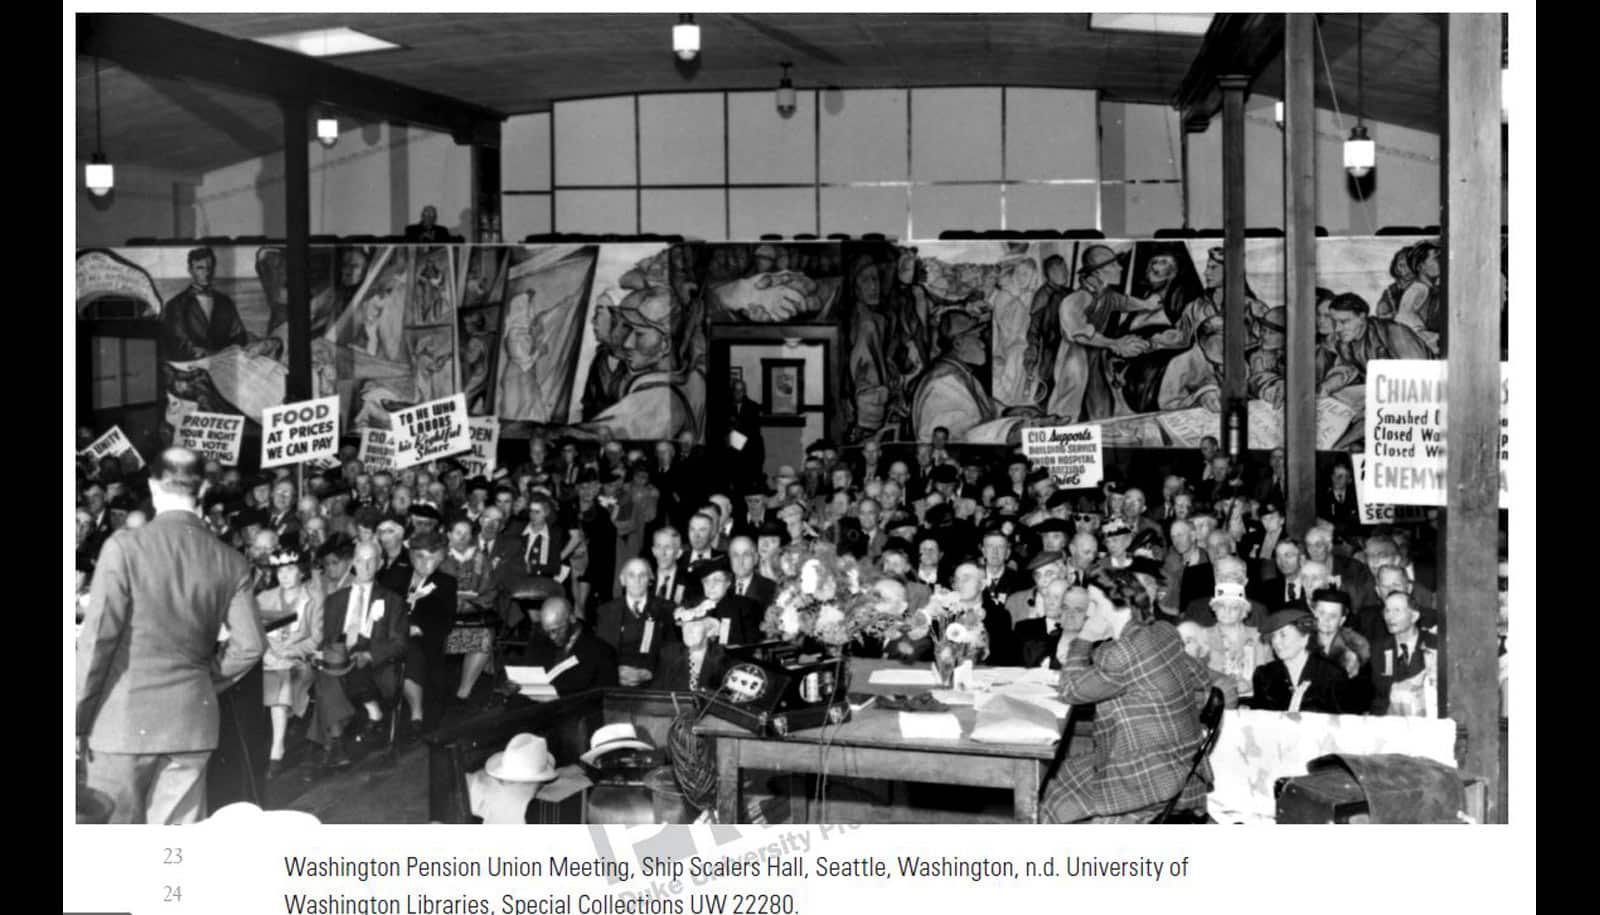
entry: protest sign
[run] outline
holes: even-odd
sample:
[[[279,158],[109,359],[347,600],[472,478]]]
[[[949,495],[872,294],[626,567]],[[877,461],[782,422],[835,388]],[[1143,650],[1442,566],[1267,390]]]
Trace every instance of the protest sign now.
[[[146,463],[122,431],[118,425],[113,427],[78,454],[88,459],[97,465],[100,460],[107,456],[116,456],[126,469],[132,460],[132,470],[142,469]]]
[[[1374,502],[1401,505],[1446,506],[1446,439],[1448,412],[1446,402],[1446,362],[1441,360],[1374,360],[1368,363],[1365,397],[1365,442],[1368,472],[1367,495]],[[1505,507],[1508,494],[1509,419],[1505,410],[1509,388],[1509,365],[1501,363],[1500,506]]]
[[[1104,468],[1101,430],[1098,424],[1033,428],[1022,429],[1024,455],[1037,467],[1045,468],[1066,488],[1081,488],[1098,486],[1102,479]]]
[[[1356,499],[1359,521],[1363,525],[1378,525],[1402,523],[1414,523],[1428,520],[1426,506],[1400,505],[1376,502],[1369,496],[1367,479],[1368,471],[1366,454],[1356,454],[1351,456],[1354,462]]]
[[[314,400],[304,401],[266,408],[262,414],[262,454],[260,466],[265,469],[338,454],[339,397],[332,396]]]
[[[188,448],[204,459],[214,459],[225,465],[238,465],[244,433],[245,416],[195,411],[183,412],[175,428],[173,446]]]
[[[399,469],[468,451],[471,446],[464,394],[457,394],[396,411],[391,414],[391,429],[394,446],[394,468]]]
[[[471,445],[471,451],[457,459],[462,465],[467,478],[479,476],[487,478],[492,474],[496,466],[496,456],[499,432],[499,420],[494,417],[474,417],[468,420]]]
[[[388,430],[367,428],[362,430],[358,459],[368,473],[394,469],[394,454],[393,437]]]

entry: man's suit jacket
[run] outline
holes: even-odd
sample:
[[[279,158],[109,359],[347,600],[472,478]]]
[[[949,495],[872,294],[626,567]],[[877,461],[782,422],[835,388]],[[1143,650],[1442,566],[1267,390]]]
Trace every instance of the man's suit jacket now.
[[[252,589],[249,562],[213,535],[197,514],[168,510],[138,530],[116,532],[103,546],[92,581],[76,657],[76,731],[95,751],[132,754],[182,753],[216,749],[218,736],[217,691],[235,682],[261,660],[267,642]],[[219,634],[225,624],[229,635],[219,654]]]
[[[776,515],[769,511],[765,511],[759,520],[753,520],[747,512],[742,512],[735,517],[732,533],[733,537],[742,536],[749,537],[753,540],[757,538],[761,525],[769,521],[776,520]]]
[[[1002,605],[986,599],[984,603],[985,615],[983,624],[987,632],[989,641],[989,652],[983,663],[991,666],[1012,666],[1017,664],[1017,648],[1012,618]]]
[[[1212,780],[1208,763],[1203,761],[1195,777],[1184,786],[1192,756],[1202,737],[1198,721],[1199,704],[1211,685],[1211,676],[1204,664],[1186,654],[1176,630],[1165,622],[1127,624],[1118,638],[1095,645],[1077,638],[1071,643],[1061,677],[1060,699],[1069,704],[1096,704],[1093,762],[1063,769],[1069,791],[1091,815],[1131,811],[1164,802],[1185,787],[1180,806],[1200,802]]]
[[[996,603],[1002,606],[1007,606],[1009,602],[1009,597],[1021,591],[1032,590],[1032,579],[1029,574],[1007,567],[994,584],[985,586],[985,594]],[[987,577],[987,569],[983,568],[984,573]]]
[[[1309,596],[1301,588],[1297,597],[1291,601],[1288,595],[1287,583],[1281,576],[1258,581],[1252,580],[1247,587],[1247,595],[1251,600],[1261,603],[1269,613],[1288,608],[1309,609]]]
[[[269,525],[278,535],[281,541],[293,533],[297,538],[303,522],[293,508],[281,515],[274,515],[269,518]]]
[[[351,648],[352,653],[362,651],[371,652],[373,667],[380,667],[404,657],[409,636],[409,609],[404,596],[388,589],[374,580],[367,614],[370,620],[378,602],[382,601],[382,617],[372,621],[370,637],[362,634]],[[323,648],[343,641],[353,584],[333,593],[326,599],[324,610],[324,628],[321,644]]]
[[[762,641],[763,637],[760,627],[767,607],[748,597],[741,597],[730,592],[712,608],[710,615],[720,619],[728,620],[726,645],[744,645]]]
[[[1059,669],[1061,665],[1056,656],[1062,632],[1058,625],[1053,633],[1049,631],[1048,622],[1044,617],[1021,620],[1015,624],[1014,633],[1018,646],[1019,664],[1024,667],[1038,667],[1047,660],[1051,669]]]
[[[377,582],[389,591],[402,595],[407,593],[413,572],[413,565],[408,551],[404,548],[390,561],[386,559],[375,576]]]
[[[1291,684],[1287,667],[1281,660],[1275,660],[1256,668],[1252,677],[1253,695],[1248,702],[1252,708],[1261,710],[1288,711],[1295,687],[1301,683],[1310,683],[1298,711],[1334,714],[1361,714],[1364,709],[1342,707],[1339,684],[1346,679],[1343,670],[1319,654],[1309,654],[1298,681]]]
[[[664,596],[674,607],[691,606],[703,599],[703,591],[700,581],[690,574],[690,568],[687,553],[678,559],[673,568],[671,587],[673,594]],[[652,576],[651,593],[658,596],[664,577],[652,566]]]
[[[520,537],[510,564],[517,574],[561,580],[561,571],[565,564],[561,558],[567,539],[567,531],[559,524],[552,521],[547,526],[542,536],[548,537],[549,543],[543,548],[544,562],[539,562],[539,555],[531,550],[534,539],[525,529]]]
[[[682,642],[674,642],[663,647],[651,683],[651,689],[678,691],[702,690],[715,692],[720,686],[728,662],[726,653],[722,646],[714,642],[708,644],[699,675],[693,685],[689,681],[689,651]]]
[[[632,613],[625,595],[601,604],[596,610],[594,630],[595,635],[615,652],[618,664],[655,670],[662,650],[669,643],[678,640],[678,631],[673,619],[675,605],[653,595],[647,595],[638,627],[629,626],[633,631],[624,636],[625,623],[631,622]],[[643,620],[651,620],[650,645],[642,646]]]
[[[1418,636],[1417,649],[1410,653],[1405,664],[1400,664],[1397,654],[1397,645],[1393,635],[1385,634],[1381,639],[1373,641],[1373,653],[1370,661],[1372,690],[1371,715],[1386,715],[1389,709],[1391,686],[1396,682],[1412,678],[1426,669],[1426,654],[1438,654],[1437,638],[1425,632],[1420,632]]]
[[[554,644],[540,631],[533,633],[523,657],[523,664],[552,669],[570,657],[577,658],[577,664],[557,675],[552,682],[559,696],[568,696],[594,688],[618,685],[618,665],[616,656],[611,647],[580,626],[569,651]]]
[[[213,303],[209,320],[199,303],[195,289],[191,286],[170,299],[162,309],[161,358],[165,361],[190,361],[199,359],[233,345],[247,346],[250,338],[231,298],[214,289],[210,290]]]
[[[758,572],[753,572],[744,596],[753,600],[764,609],[771,604],[775,597],[777,588],[776,582],[762,575]],[[736,580],[730,587],[730,593],[737,594],[738,583]]]
[[[1034,605],[1037,595],[1037,588],[1030,587],[1011,594],[1005,602],[1006,611],[1013,621],[1014,628],[1020,626],[1022,622],[1043,617],[1041,612],[1036,614]]]

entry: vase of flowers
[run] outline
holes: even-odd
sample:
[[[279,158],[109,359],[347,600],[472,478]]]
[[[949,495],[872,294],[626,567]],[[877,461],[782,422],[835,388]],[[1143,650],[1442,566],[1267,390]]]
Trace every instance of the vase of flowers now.
[[[767,609],[761,628],[766,635],[796,643],[814,643],[823,653],[833,657],[843,656],[847,648],[862,637],[875,595],[865,582],[866,571],[852,558],[839,556],[830,545],[797,543],[786,547],[779,564],[786,572],[772,604]]]

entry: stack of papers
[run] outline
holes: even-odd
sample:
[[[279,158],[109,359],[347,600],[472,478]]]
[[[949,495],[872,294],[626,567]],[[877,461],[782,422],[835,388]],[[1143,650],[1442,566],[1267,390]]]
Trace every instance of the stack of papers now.
[[[873,685],[892,686],[941,686],[941,681],[933,669],[909,667],[907,668],[882,668],[872,671],[868,682]]]
[[[960,740],[962,735],[960,722],[953,713],[900,712],[898,717],[901,736],[909,740]]]
[[[978,708],[978,719],[970,738],[976,742],[1010,744],[1052,744],[1060,738],[1060,725],[1052,711],[1030,702],[999,693]]]

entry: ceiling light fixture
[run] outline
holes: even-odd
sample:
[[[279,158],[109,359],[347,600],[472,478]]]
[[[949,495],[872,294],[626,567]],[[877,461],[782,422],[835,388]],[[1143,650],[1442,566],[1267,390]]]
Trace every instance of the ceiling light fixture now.
[[[1363,14],[1357,13],[1357,71],[1358,97],[1356,111],[1357,124],[1352,128],[1350,136],[1344,144],[1343,155],[1344,166],[1351,177],[1359,180],[1367,176],[1375,167],[1375,142],[1370,138],[1367,128],[1360,122],[1364,114],[1364,55]]]
[[[797,107],[797,94],[789,74],[789,69],[793,66],[792,62],[780,62],[783,73],[776,91],[775,102],[779,115],[786,118],[794,114]]]
[[[96,138],[95,151],[85,169],[85,183],[90,193],[97,197],[103,197],[114,188],[114,167],[108,163],[103,153],[103,146],[101,114],[100,77],[100,62],[97,56],[94,60],[94,89]]]
[[[340,56],[401,48],[400,45],[345,27],[307,30],[260,37],[253,40],[282,49],[318,58]]]
[[[672,33],[674,54],[681,60],[686,62],[694,60],[700,54],[701,42],[700,27],[695,23],[693,14],[680,14]]]
[[[1276,124],[1280,129],[1284,127],[1285,119],[1285,105],[1284,101],[1280,100],[1275,102],[1274,109],[1274,118]]]
[[[318,141],[326,148],[331,148],[338,142],[340,134],[339,121],[334,117],[330,115],[317,118],[316,131]]]

